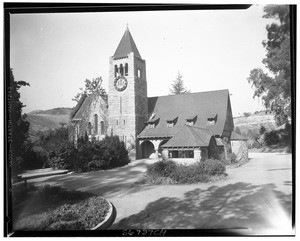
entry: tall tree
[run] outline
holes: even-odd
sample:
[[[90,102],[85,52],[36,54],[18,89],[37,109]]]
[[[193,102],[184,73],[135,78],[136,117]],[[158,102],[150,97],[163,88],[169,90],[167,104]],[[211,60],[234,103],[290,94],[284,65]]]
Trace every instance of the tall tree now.
[[[262,69],[258,68],[251,70],[248,81],[255,90],[253,98],[257,97],[261,97],[266,108],[272,111],[275,115],[276,122],[280,125],[287,122],[291,115],[291,72],[290,49],[290,29],[289,6],[285,5],[269,5],[264,8],[265,13],[264,18],[270,18],[275,20],[274,22],[266,27],[268,33],[267,37],[268,39],[263,41],[263,45],[267,51],[266,56],[263,60],[263,63],[269,71],[269,73],[265,73]]]
[[[10,86],[8,94],[9,98],[9,103],[8,107],[10,118],[11,130],[11,134],[10,138],[12,154],[11,159],[12,174],[15,175],[20,171],[23,161],[24,156],[28,148],[28,144],[27,142],[28,138],[28,134],[30,123],[26,120],[26,116],[24,113],[22,116],[22,108],[26,106],[20,101],[20,96],[19,89],[23,86],[29,86],[28,82],[22,81],[15,81],[12,69],[10,69]]]
[[[189,93],[190,91],[186,89],[185,85],[184,87],[183,76],[178,72],[177,78],[175,79],[171,85],[170,92],[171,94],[176,95],[180,94]]]
[[[106,99],[107,99],[107,94],[105,90],[102,86],[102,77],[98,77],[96,78],[91,79],[93,80],[86,79],[85,82],[85,86],[84,88],[80,88],[80,90],[72,100],[79,102],[79,101],[83,95],[89,95],[95,92],[96,91],[102,96]]]

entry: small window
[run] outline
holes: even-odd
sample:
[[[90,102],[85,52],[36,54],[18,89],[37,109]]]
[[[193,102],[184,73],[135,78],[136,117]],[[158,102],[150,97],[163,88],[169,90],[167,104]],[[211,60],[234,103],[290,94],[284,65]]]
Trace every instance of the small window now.
[[[128,63],[126,63],[125,66],[125,76],[128,76]]]
[[[217,120],[218,115],[216,115],[213,117],[207,118],[207,126],[211,126],[216,125],[214,124],[218,121]]]
[[[117,77],[118,70],[118,66],[116,64],[114,67],[114,76]]]
[[[187,121],[187,125],[192,126],[194,126],[194,122],[192,121]]]
[[[120,113],[122,113],[122,97],[120,97]]]
[[[102,121],[100,122],[101,130],[101,135],[104,135],[104,121]]]
[[[153,129],[155,126],[155,124],[153,123],[149,123],[148,125],[148,129]]]
[[[89,122],[88,125],[88,135],[91,135],[92,133],[92,129],[91,122]]]
[[[140,69],[136,70],[139,72],[137,72],[138,78],[141,78],[141,70]]]
[[[170,128],[174,127],[174,123],[172,122],[167,122],[167,127]]]
[[[124,65],[120,64],[120,75],[123,76],[124,72],[123,66]]]
[[[118,119],[117,121],[117,126],[118,124]]]
[[[124,126],[126,122],[124,119]]]
[[[96,113],[94,116],[94,134],[97,135],[98,133],[98,116]]]

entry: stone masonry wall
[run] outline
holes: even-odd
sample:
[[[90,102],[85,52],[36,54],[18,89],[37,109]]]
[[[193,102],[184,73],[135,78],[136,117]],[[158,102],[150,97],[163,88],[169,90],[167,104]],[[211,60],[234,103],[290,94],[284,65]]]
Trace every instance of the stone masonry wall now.
[[[78,128],[78,137],[84,137],[87,132],[87,135],[89,131],[88,124],[90,121],[91,125],[91,134],[90,138],[94,137],[98,140],[104,138],[107,132],[107,105],[100,95],[95,95],[94,98],[89,106],[85,109],[83,113],[82,120],[75,123],[73,123],[73,128],[75,133],[76,129],[76,125]],[[98,118],[98,130],[96,134],[95,130],[95,126],[94,115],[97,114]],[[105,122],[104,123],[104,128],[102,136],[101,134],[101,121]]]
[[[144,116],[147,111],[147,90],[145,66],[145,62],[139,59],[132,53],[125,58],[114,60],[111,56],[110,61],[109,77],[108,100],[108,118],[109,132],[119,136],[121,140],[125,141],[127,146],[134,141],[136,148],[138,145],[136,137],[142,129]],[[124,77],[127,79],[127,87],[122,91],[116,90],[114,85],[115,77],[114,72],[115,70],[113,66],[123,64],[124,67],[126,62],[128,65],[128,75]],[[141,69],[141,78],[138,78],[138,68]]]

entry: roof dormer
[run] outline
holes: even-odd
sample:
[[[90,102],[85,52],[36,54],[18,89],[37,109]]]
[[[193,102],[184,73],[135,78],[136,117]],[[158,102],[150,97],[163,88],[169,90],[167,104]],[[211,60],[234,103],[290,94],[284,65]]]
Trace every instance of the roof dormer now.
[[[174,117],[170,117],[166,120],[167,124],[167,127],[170,128],[174,127],[176,125],[178,118],[177,116],[172,116]]]
[[[194,124],[195,124],[197,119],[197,115],[190,115],[192,116],[188,116],[186,119],[186,124],[190,126],[194,126]]]
[[[214,126],[217,121],[218,114],[212,114],[211,116],[207,118],[207,126]]]

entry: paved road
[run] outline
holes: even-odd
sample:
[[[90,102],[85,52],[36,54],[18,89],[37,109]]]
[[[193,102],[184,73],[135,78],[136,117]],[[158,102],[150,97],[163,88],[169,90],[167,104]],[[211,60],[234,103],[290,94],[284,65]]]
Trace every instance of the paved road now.
[[[154,160],[138,160],[127,166],[111,170],[81,174],[72,174],[41,178],[32,180],[31,182],[61,185],[67,188],[92,192],[104,196],[113,203],[117,211],[117,216],[113,228],[133,228],[140,229],[144,228],[189,229],[218,228],[239,228],[238,232],[245,234],[293,234],[291,229],[292,187],[291,154],[273,153],[250,153],[250,162],[238,168],[227,168],[228,179],[211,183],[204,183],[188,185],[139,185],[135,183],[143,176],[147,164]]]

